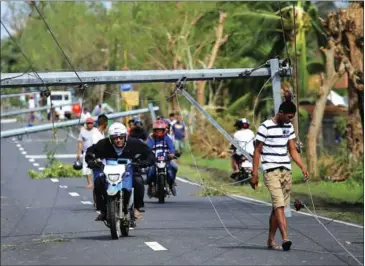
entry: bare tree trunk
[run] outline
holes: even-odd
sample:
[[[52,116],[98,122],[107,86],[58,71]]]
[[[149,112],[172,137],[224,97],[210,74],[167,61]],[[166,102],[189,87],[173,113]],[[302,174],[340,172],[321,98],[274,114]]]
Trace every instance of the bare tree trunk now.
[[[335,71],[335,50],[336,48],[334,40],[329,40],[328,45],[328,49],[321,48],[321,50],[324,54],[326,59],[326,72],[325,79],[323,85],[320,90],[320,94],[312,114],[312,119],[307,137],[307,159],[308,169],[311,174],[314,178],[318,178],[317,159],[317,139],[319,135],[321,127],[327,100],[327,98],[331,89],[338,80],[344,73],[344,65],[342,61],[338,72]]]
[[[363,31],[364,27],[363,18],[364,14],[363,9],[359,3],[352,3],[346,14],[346,19],[352,22],[353,27],[344,34],[347,40],[349,58],[352,64],[348,64],[347,69],[349,76],[348,97],[349,101],[347,131],[347,145],[349,154],[354,161],[358,160],[364,152],[364,144],[363,140],[364,126],[364,103],[363,99],[364,91],[363,81],[361,81],[364,71],[364,62],[359,58],[363,58],[363,51],[357,43],[358,39],[363,39]]]
[[[359,159],[364,152],[363,131],[361,117],[359,109],[359,101],[357,91],[352,82],[350,82],[348,89],[348,96],[349,102],[348,111],[347,134],[347,147],[349,152],[349,156],[355,161]]]
[[[115,112],[120,112],[121,110],[121,94],[120,89],[118,85],[115,85],[115,92],[116,90],[115,97],[115,102],[117,111]]]
[[[224,24],[224,22],[227,17],[227,13],[220,12],[219,23],[216,29],[216,40],[212,50],[207,68],[209,69],[213,67],[220,47],[227,41],[228,37],[228,35],[223,36]],[[196,95],[198,103],[203,106],[205,105],[205,91],[206,81],[198,81],[197,84],[197,95]]]

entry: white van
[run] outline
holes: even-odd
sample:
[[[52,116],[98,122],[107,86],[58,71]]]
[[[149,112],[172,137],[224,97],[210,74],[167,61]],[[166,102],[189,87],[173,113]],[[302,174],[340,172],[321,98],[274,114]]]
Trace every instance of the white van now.
[[[55,107],[55,111],[60,114],[60,119],[63,120],[67,117],[71,117],[72,111],[72,95],[70,91],[51,91],[51,95],[47,99],[47,106],[51,107],[51,101],[54,106],[65,104],[70,104],[65,106],[59,107]],[[50,109],[46,110],[49,114],[50,110]]]

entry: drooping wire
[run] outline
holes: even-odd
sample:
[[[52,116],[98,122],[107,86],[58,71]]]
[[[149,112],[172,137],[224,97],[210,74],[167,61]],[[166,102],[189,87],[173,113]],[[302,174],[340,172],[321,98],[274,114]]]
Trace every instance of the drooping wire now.
[[[364,265],[356,258],[356,256],[351,253],[342,243],[338,240],[326,226],[319,220],[315,211],[314,203],[313,198],[311,193],[310,193],[312,205],[313,205],[313,212],[304,204],[303,204],[307,211],[311,213],[318,222],[330,235],[349,255],[360,265]],[[309,189],[309,186],[308,187]]]
[[[291,67],[289,66],[291,84],[293,88],[294,92],[295,100],[297,108],[297,113],[296,117],[298,128],[299,131],[299,102],[298,97],[299,97],[298,92],[298,80],[297,75],[298,71],[297,64],[297,58],[296,37],[296,19],[295,21],[296,14],[295,9],[295,5],[293,2],[293,21],[294,41],[294,57],[296,70],[295,71],[295,76],[296,81],[294,83],[294,79]],[[288,46],[285,35],[284,19],[283,18],[281,6],[281,1],[279,1],[279,6],[280,18],[282,30],[283,39],[285,47],[286,55],[290,62],[290,57],[289,53]],[[297,140],[300,142],[299,132],[298,132],[297,136]]]
[[[69,65],[72,69],[75,74],[79,80],[80,82],[80,87],[82,90],[82,95],[80,109],[81,107],[81,111],[79,119],[79,123],[80,125],[82,115],[81,117],[83,107],[83,103],[84,95],[86,90],[86,86],[78,74],[76,70],[71,63],[68,57],[62,48],[57,39],[53,33],[53,32],[44,18],[42,14],[38,8],[35,2],[32,1],[32,3],[36,10],[52,37],[55,42],[65,58]]]
[[[1,82],[3,81],[10,80],[21,77],[22,76],[26,74],[28,74],[31,69],[31,68],[30,66],[27,70],[19,75],[7,78],[4,78],[0,80]]]
[[[80,77],[71,63],[69,59],[60,45],[58,41],[54,35],[51,29],[38,8],[35,2],[33,0],[32,3],[39,15],[42,20],[47,28],[53,39],[56,43],[59,48],[63,54],[68,63],[80,81],[81,83],[82,86],[83,84],[83,82]]]
[[[47,85],[44,81],[40,76],[33,66],[32,62],[30,60],[23,50],[22,50],[20,46],[10,32],[5,25],[1,19],[0,22],[13,42],[17,47],[23,56],[27,61],[29,65],[29,68],[32,69],[33,72],[37,79],[38,78],[40,80],[45,88],[50,91]],[[53,104],[51,96],[49,96],[50,98],[51,107],[50,105],[52,126],[53,135],[54,139],[56,136],[56,131],[54,125],[54,118],[52,115]]]

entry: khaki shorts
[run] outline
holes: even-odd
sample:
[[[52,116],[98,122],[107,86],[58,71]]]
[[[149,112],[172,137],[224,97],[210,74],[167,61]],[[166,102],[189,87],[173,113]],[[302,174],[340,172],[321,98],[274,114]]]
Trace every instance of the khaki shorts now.
[[[268,172],[264,171],[264,183],[268,189],[271,195],[272,202],[273,208],[284,207],[289,206],[290,200],[290,195],[292,187],[292,171],[284,169],[283,170],[279,169],[275,169],[274,171]]]

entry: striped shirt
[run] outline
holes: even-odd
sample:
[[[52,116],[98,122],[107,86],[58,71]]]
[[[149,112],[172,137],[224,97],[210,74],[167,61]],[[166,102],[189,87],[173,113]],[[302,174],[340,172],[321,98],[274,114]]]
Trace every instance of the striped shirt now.
[[[261,155],[261,160],[263,170],[267,170],[273,168],[284,167],[291,170],[291,163],[288,152],[288,141],[296,138],[292,123],[280,125],[275,123],[272,119],[264,121],[259,127],[255,140],[259,141],[264,143]]]

